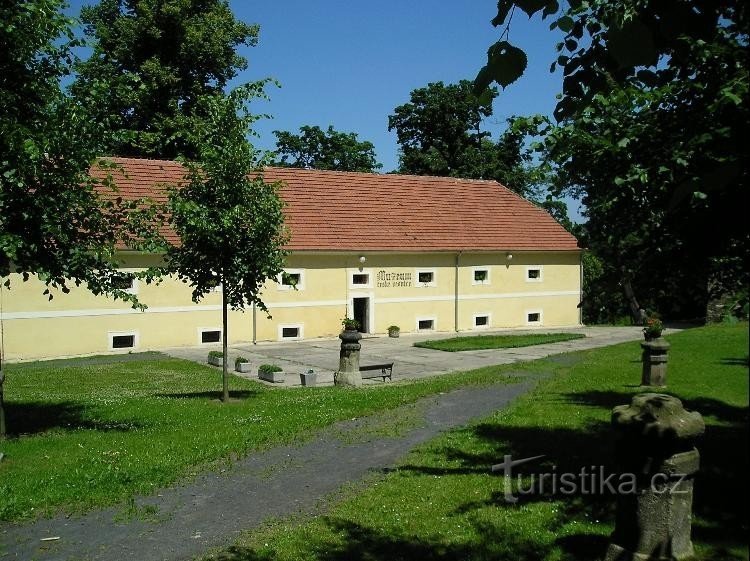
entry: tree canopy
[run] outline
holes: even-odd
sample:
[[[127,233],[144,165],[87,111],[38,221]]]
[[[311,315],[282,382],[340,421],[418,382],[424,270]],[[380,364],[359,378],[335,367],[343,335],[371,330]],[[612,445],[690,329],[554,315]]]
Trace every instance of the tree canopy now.
[[[305,126],[300,127],[299,135],[286,131],[273,131],[277,138],[276,157],[275,164],[285,167],[305,168],[341,171],[351,171],[372,173],[383,167],[376,159],[374,145],[368,141],[359,141],[356,133],[348,133],[336,131],[331,125],[325,132],[318,126]]]
[[[517,123],[512,119],[508,121],[508,127],[496,142],[489,131],[483,129],[483,121],[493,115],[492,102],[499,93],[495,90],[486,90],[480,95],[475,95],[472,82],[463,80],[456,84],[432,83],[412,91],[409,102],[395,108],[389,119],[389,130],[395,130],[400,148],[400,163],[399,172],[408,174],[446,176],[497,180],[521,195],[529,197],[534,194],[537,180],[524,145],[526,134],[526,121]]]
[[[502,2],[493,24],[506,26],[500,41],[488,51],[488,65],[479,73],[475,86],[479,91],[494,80],[504,86],[522,74],[521,53],[509,43],[508,28],[515,7],[531,15],[555,16],[551,27],[562,32],[554,67],[562,68],[561,94],[554,115],[558,122],[545,128],[541,152],[558,170],[557,194],[575,194],[586,205],[588,245],[613,270],[602,278],[619,279],[628,293],[642,295],[642,304],[686,317],[701,315],[710,285],[733,291],[747,284],[746,252],[750,245],[744,216],[747,205],[747,165],[743,139],[748,127],[748,24],[746,4],[735,1],[716,3],[674,0],[572,2],[560,11],[557,2]]]
[[[258,27],[236,20],[226,0],[102,0],[98,5],[83,8],[80,15],[93,50],[90,58],[76,66],[78,76],[71,89],[76,95],[95,86],[106,89],[108,95],[91,108],[93,121],[105,124],[111,132],[106,147],[107,153],[122,156],[149,157],[172,159],[180,155],[196,157],[199,148],[190,142],[188,131],[198,126],[205,117],[197,100],[205,95],[222,95],[227,82],[247,67],[247,60],[236,51],[240,45],[254,46],[258,38]]]

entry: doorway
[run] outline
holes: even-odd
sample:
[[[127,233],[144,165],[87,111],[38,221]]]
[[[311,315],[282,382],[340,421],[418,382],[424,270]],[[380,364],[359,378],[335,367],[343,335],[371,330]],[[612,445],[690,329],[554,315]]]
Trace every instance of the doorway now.
[[[352,305],[353,319],[359,323],[359,332],[364,333],[369,333],[369,307],[370,297],[355,297],[352,301]]]

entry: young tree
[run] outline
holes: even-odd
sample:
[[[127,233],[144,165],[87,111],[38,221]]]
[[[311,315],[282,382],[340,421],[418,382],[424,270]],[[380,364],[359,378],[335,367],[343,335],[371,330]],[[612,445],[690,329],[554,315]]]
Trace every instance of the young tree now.
[[[286,131],[273,131],[277,138],[277,146],[276,151],[278,156],[275,164],[286,167],[307,168],[324,170],[351,171],[372,173],[381,168],[382,164],[377,162],[373,143],[366,141],[358,141],[356,133],[346,133],[337,131],[330,125],[326,131],[317,126],[301,126],[299,135]]]
[[[187,168],[186,184],[171,191],[169,201],[172,225],[180,238],[180,244],[169,248],[166,256],[167,270],[192,286],[192,298],[197,302],[208,293],[220,286],[222,295],[223,351],[223,379],[222,401],[229,400],[227,347],[228,341],[228,308],[239,310],[254,304],[267,311],[260,297],[260,291],[264,283],[282,272],[286,236],[283,224],[283,205],[277,193],[277,185],[264,182],[260,168],[267,163],[247,140],[251,125],[257,118],[249,113],[247,105],[250,100],[263,95],[265,82],[258,82],[238,88],[225,97],[209,95],[199,101],[206,117],[191,138],[198,150],[198,160],[184,160]]]
[[[135,297],[118,288],[125,274],[118,271],[114,253],[118,242],[147,244],[148,231],[130,221],[138,206],[135,202],[127,204],[112,197],[105,201],[96,194],[97,182],[89,174],[92,163],[101,152],[102,125],[86,118],[82,105],[100,103],[103,93],[96,89],[83,93],[76,100],[66,96],[60,87],[60,80],[70,74],[72,21],[62,14],[63,0],[28,0],[0,4],[0,123],[0,276],[6,289],[12,289],[9,273],[20,273],[24,280],[35,274],[46,284],[45,294],[52,298],[51,287],[68,293],[70,284],[84,284],[95,294],[109,294],[137,305]],[[0,438],[5,434],[2,361],[0,355]]]
[[[239,45],[255,46],[258,36],[258,26],[246,24],[236,20],[226,0],[102,0],[97,6],[83,8],[81,15],[87,36],[92,40],[93,52],[90,58],[76,66],[78,76],[72,88],[73,93],[90,90],[93,84],[105,88],[109,95],[91,109],[94,122],[107,122],[112,132],[106,147],[106,153],[122,156],[150,157],[172,159],[178,156],[196,157],[198,148],[190,140],[189,131],[205,119],[197,100],[208,95],[221,96],[228,81],[247,67],[247,61],[235,51]]]
[[[389,130],[395,130],[400,148],[400,173],[497,180],[521,195],[530,198],[537,195],[536,185],[539,178],[532,166],[525,146],[526,130],[512,119],[498,141],[492,141],[490,132],[482,130],[482,121],[492,116],[492,102],[498,91],[488,89],[480,95],[475,95],[472,82],[464,80],[456,84],[431,83],[411,92],[409,103],[396,107],[389,119]]]

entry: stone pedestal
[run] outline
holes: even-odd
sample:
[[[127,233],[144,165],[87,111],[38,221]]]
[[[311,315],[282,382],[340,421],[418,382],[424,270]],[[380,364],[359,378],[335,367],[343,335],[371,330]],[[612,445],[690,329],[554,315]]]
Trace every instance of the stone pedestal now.
[[[622,477],[628,476],[634,480],[635,488],[618,496],[615,530],[610,539],[605,561],[687,561],[694,557],[691,534],[693,479],[699,467],[699,454],[694,444],[706,428],[700,413],[686,411],[679,399],[664,394],[644,393],[634,397],[630,405],[618,406],[612,411],[612,423],[617,437],[616,450],[618,467]]]
[[[362,385],[362,379],[360,369],[360,352],[361,346],[359,342],[362,336],[357,330],[345,330],[338,335],[341,341],[339,369],[334,375],[334,385],[354,386],[358,387]]]
[[[645,386],[666,387],[667,373],[668,351],[671,345],[662,338],[659,338],[641,343],[642,350],[642,376],[641,385]]]

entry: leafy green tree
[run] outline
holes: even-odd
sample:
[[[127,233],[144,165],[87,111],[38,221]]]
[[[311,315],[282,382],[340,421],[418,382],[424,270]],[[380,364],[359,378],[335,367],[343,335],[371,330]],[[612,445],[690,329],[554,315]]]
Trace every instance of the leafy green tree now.
[[[509,46],[508,27],[515,6],[529,14],[556,15],[552,26],[563,33],[556,64],[563,70],[562,92],[554,114],[559,123],[547,129],[543,150],[548,160],[558,166],[560,181],[556,192],[577,195],[586,206],[590,244],[597,256],[617,270],[634,317],[641,315],[640,307],[658,307],[685,317],[701,315],[711,286],[719,285],[720,291],[735,290],[747,284],[748,272],[746,256],[750,243],[745,222],[748,180],[744,140],[749,123],[748,82],[748,12],[744,3],[734,0],[718,3],[672,0],[572,2],[560,11],[557,2],[501,2],[493,24],[506,26],[501,42],[489,50],[488,64],[477,76],[476,87],[480,91],[494,80],[505,86],[523,73],[522,65],[512,62],[521,58],[515,47]]]
[[[195,157],[198,149],[190,140],[190,130],[201,125],[204,116],[197,100],[207,95],[221,96],[228,82],[247,67],[247,60],[238,54],[236,48],[241,45],[255,46],[258,38],[258,26],[246,24],[236,20],[226,0],[102,0],[99,4],[82,10],[81,17],[86,26],[85,31],[93,46],[93,52],[90,58],[76,66],[78,76],[72,88],[72,92],[88,91],[94,86],[107,89],[108,96],[90,108],[94,122],[106,123],[112,133],[105,148],[107,153],[122,156],[149,157],[172,159],[180,155]]]
[[[228,308],[240,310],[252,304],[267,312],[260,295],[263,284],[282,272],[284,253],[283,205],[277,193],[277,185],[264,182],[260,168],[268,162],[246,140],[255,118],[247,109],[247,102],[263,94],[265,81],[239,87],[227,96],[207,96],[199,101],[206,117],[192,135],[199,157],[196,161],[184,160],[187,167],[186,185],[171,191],[169,201],[172,224],[182,243],[169,249],[166,256],[166,270],[192,286],[192,298],[197,302],[214,289],[221,286],[223,329],[223,401],[229,400],[227,343],[228,339]]]
[[[342,171],[351,171],[372,173],[381,168],[382,164],[377,162],[373,143],[366,141],[358,141],[356,133],[346,133],[337,131],[330,125],[326,131],[317,126],[301,126],[299,135],[286,131],[273,131],[277,138],[277,158],[275,164],[286,167],[305,168]]]
[[[111,185],[108,180],[96,181],[88,173],[101,150],[102,125],[87,118],[82,106],[100,103],[104,93],[96,89],[82,93],[76,100],[66,96],[60,87],[60,80],[70,75],[73,21],[62,14],[62,0],[27,0],[0,4],[0,184],[0,275],[5,289],[12,289],[9,273],[19,273],[24,280],[35,274],[46,284],[45,294],[51,299],[55,289],[68,293],[70,284],[85,284],[93,294],[108,294],[138,305],[135,297],[118,288],[128,275],[117,270],[115,251],[118,242],[137,248],[148,246],[150,212],[137,213],[138,202],[125,203],[114,197],[103,200],[96,191]],[[0,355],[0,437],[5,436],[2,360]]]
[[[498,141],[492,140],[490,131],[482,130],[483,121],[492,116],[492,103],[497,94],[496,90],[487,90],[475,96],[472,82],[464,80],[456,84],[431,83],[411,92],[409,103],[396,107],[389,119],[389,130],[395,130],[400,148],[400,173],[497,180],[524,197],[537,196],[539,177],[531,162],[531,158],[525,146],[528,125],[523,121],[509,120],[507,128]]]

